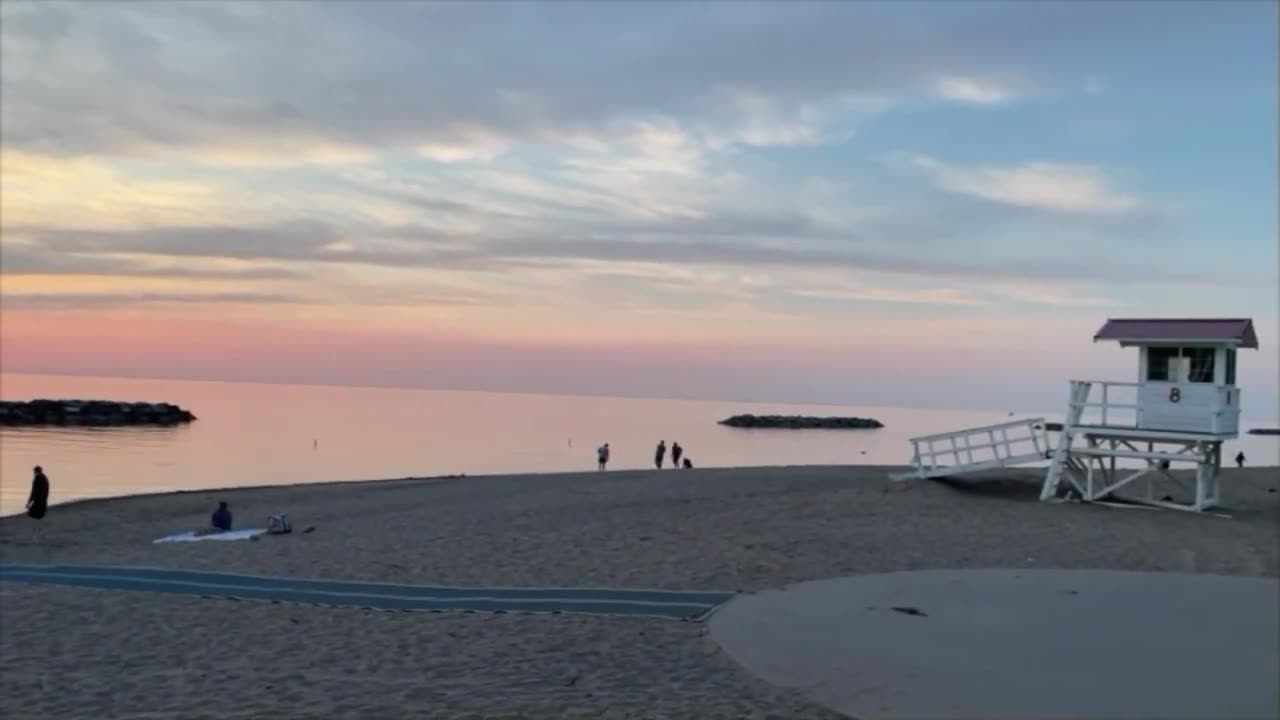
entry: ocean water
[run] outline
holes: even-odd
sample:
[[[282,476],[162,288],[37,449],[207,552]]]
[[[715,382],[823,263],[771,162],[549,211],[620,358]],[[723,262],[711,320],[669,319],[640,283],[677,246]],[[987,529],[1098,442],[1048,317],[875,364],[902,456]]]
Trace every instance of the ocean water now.
[[[909,437],[1007,421],[1009,413],[935,409],[594,397],[407,389],[286,385],[5,374],[0,377],[0,398],[16,401],[40,397],[172,402],[193,411],[199,419],[185,427],[0,428],[0,515],[23,510],[33,465],[43,465],[51,479],[53,504],[83,498],[191,489],[417,476],[595,470],[595,448],[608,441],[612,451],[610,469],[651,468],[657,441],[678,441],[697,467],[815,464],[906,464],[910,457]],[[886,427],[875,430],[752,430],[723,427],[716,422],[735,413],[853,415],[879,419]],[[1252,465],[1280,464],[1280,438],[1245,435],[1228,450],[1243,448]],[[1061,420],[1063,410],[1017,412],[1017,416]]]

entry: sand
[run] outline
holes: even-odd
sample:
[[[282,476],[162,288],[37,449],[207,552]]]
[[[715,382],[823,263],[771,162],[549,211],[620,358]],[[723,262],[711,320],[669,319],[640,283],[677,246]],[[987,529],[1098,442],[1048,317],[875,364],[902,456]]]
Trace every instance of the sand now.
[[[158,495],[53,506],[35,541],[26,517],[0,519],[0,548],[4,562],[56,562],[162,566],[296,576],[438,584],[608,586],[751,591],[801,581],[892,570],[977,567],[1106,568],[1276,577],[1280,572],[1280,469],[1224,470],[1223,493],[1230,519],[1176,512],[1037,503],[1040,472],[993,473],[961,486],[924,481],[890,482],[888,467],[799,467],[615,472],[330,484]],[[706,624],[614,617],[396,613],[0,583],[0,716],[56,718],[550,717],[835,718],[791,691],[774,688],[744,672],[708,638]],[[202,525],[218,500],[228,500],[239,526],[261,525],[272,512],[289,512],[296,533],[252,542],[151,544],[154,538]]]

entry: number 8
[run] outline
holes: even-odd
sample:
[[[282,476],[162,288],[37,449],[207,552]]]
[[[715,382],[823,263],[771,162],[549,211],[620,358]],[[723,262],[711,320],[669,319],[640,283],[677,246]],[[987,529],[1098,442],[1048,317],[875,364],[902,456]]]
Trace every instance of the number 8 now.
[[[1169,394],[1169,400],[1174,403],[1180,402],[1181,397],[1181,393],[1180,388],[1175,387],[1170,389]]]

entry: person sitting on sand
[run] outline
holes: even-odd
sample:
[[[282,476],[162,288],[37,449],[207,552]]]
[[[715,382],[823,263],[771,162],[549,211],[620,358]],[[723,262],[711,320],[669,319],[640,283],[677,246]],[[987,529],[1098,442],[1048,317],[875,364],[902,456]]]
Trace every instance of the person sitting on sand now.
[[[1242,450],[1235,457],[1236,464],[1239,468],[1243,468],[1246,460],[1246,458]]]
[[[213,513],[211,519],[211,526],[214,531],[223,532],[232,530],[232,515],[228,508],[227,502],[220,502],[218,507]]]
[[[598,469],[602,471],[606,469],[610,454],[609,445],[607,442],[598,449]]]
[[[693,465],[690,459],[687,456],[683,461],[683,469],[692,469]]]

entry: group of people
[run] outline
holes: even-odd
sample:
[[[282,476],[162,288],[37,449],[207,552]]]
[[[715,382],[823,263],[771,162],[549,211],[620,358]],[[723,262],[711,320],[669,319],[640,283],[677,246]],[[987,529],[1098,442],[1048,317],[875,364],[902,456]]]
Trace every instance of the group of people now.
[[[670,448],[672,463],[672,467],[682,467],[688,469],[694,468],[690,458],[684,456],[684,451],[678,442],[673,442]],[[606,469],[610,458],[610,444],[606,442],[597,449],[598,469],[602,471]],[[665,461],[668,449],[665,440],[660,440],[655,450],[654,462],[656,467],[661,469]]]

